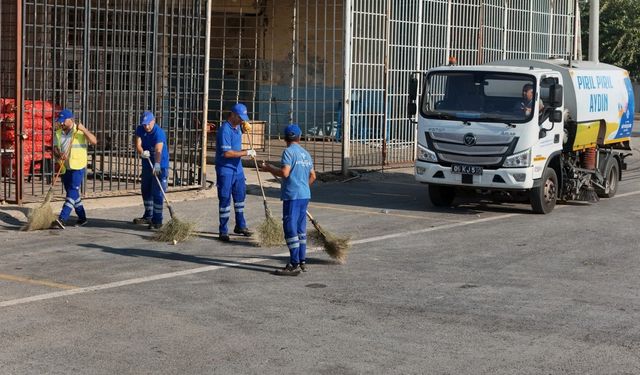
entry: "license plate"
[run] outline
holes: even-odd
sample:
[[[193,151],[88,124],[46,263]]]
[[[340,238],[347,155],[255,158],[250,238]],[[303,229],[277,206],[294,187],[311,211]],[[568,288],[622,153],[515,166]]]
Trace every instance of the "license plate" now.
[[[452,173],[457,174],[481,175],[483,174],[483,167],[479,166],[463,165],[457,164],[453,164],[451,168]]]

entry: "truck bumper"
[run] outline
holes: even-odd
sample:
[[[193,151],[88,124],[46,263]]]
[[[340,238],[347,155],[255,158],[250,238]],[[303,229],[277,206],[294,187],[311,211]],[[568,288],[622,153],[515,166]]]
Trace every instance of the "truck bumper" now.
[[[454,186],[485,189],[504,190],[526,190],[530,189],[534,186],[533,173],[533,167],[525,168],[503,168],[495,170],[484,169],[482,175],[476,175],[472,176],[471,183],[462,183],[462,174],[453,174],[450,167],[442,166],[438,164],[419,161],[416,161],[415,168],[415,173],[416,181],[423,183]]]

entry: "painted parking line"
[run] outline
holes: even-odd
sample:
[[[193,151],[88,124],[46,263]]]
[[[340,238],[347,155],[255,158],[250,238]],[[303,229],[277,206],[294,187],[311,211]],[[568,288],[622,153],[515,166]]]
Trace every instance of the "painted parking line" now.
[[[246,259],[242,263],[236,262],[221,262],[216,265],[212,265],[185,270],[131,279],[109,283],[44,294],[0,302],[0,308],[24,304],[39,301],[103,290],[144,283],[153,281],[173,278],[217,270],[227,268],[243,268],[264,270],[264,267],[256,266],[251,264],[263,262],[270,260],[260,257]],[[497,220],[501,218],[511,217],[518,214],[509,214],[483,219],[430,228],[426,231],[433,231],[439,229],[446,229],[452,226],[470,225],[479,222],[484,222],[490,220]],[[358,240],[351,243],[355,244],[360,244],[378,241],[412,233],[422,233],[424,230],[405,232],[387,236],[381,236]],[[322,250],[318,246],[317,248],[309,249],[309,253]],[[274,255],[277,257],[288,256],[288,252]]]
[[[625,197],[632,196],[640,194],[640,191],[635,191],[631,192],[620,194],[615,195],[613,198],[608,198],[611,199],[620,198]]]
[[[443,221],[458,223],[462,221],[458,220],[447,219],[435,216],[423,216],[415,215],[401,214],[389,212],[391,210],[385,210],[388,212],[380,212],[380,210],[376,211],[352,207],[348,208],[337,207],[325,205],[317,204],[310,204],[309,207],[314,208],[325,209],[339,211],[365,215],[378,215],[396,217],[414,219],[423,219],[421,220],[436,219]]]
[[[78,288],[57,292],[47,293],[34,296],[4,301],[0,302],[0,308],[24,304],[39,301],[103,290],[144,283],[154,281],[190,275],[227,268],[241,268],[265,271],[265,267],[252,265],[252,263],[264,262],[269,259],[255,257],[246,260],[241,263],[233,262],[216,262],[217,265],[206,266],[185,270],[153,275],[92,286]],[[274,256],[285,256],[290,254],[286,253],[277,254]],[[315,248],[309,252],[320,250]]]
[[[448,224],[415,230],[379,236],[358,240],[352,241],[352,244],[361,244],[385,240],[394,238],[403,237],[431,232],[444,229],[447,229],[474,224],[500,220],[516,216],[524,215],[519,213],[514,213],[510,214],[507,214],[491,217],[455,223]]]
[[[75,286],[55,282],[47,280],[36,279],[14,275],[4,274],[0,273],[0,280],[20,283],[32,285],[44,286],[59,289],[73,289],[78,288]]]
[[[14,306],[28,303],[74,295],[138,284],[196,274],[227,268],[241,268],[265,271],[265,267],[252,264],[268,261],[273,259],[260,257],[246,259],[243,263],[235,262],[220,262],[216,265],[212,265],[185,270],[131,279],[115,282],[67,290],[0,302],[0,308]],[[525,215],[524,213],[512,213],[503,215],[457,223],[448,224],[427,228],[380,236],[366,238],[352,241],[353,245],[375,242],[405,236],[424,233],[487,222],[494,221]],[[621,198],[640,194],[640,191],[635,191],[618,195],[610,199]],[[317,247],[309,249],[309,253],[319,251],[322,249]],[[286,253],[275,254],[276,258],[289,255],[287,251]],[[570,206],[560,206],[557,208],[568,207]]]

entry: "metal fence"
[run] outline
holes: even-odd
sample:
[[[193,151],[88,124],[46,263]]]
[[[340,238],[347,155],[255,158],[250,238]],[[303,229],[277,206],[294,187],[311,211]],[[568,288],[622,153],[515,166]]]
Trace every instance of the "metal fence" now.
[[[475,64],[510,58],[528,58],[569,57],[573,44],[574,2],[569,0],[383,0],[377,1],[349,0],[350,49],[349,74],[345,94],[350,103],[349,134],[350,138],[345,146],[344,155],[349,166],[375,167],[413,162],[415,153],[415,128],[405,116],[407,105],[407,85],[411,71],[423,71],[435,66],[447,64],[449,56],[456,57],[458,64]]]
[[[406,118],[409,74],[447,63],[448,56],[455,56],[460,64],[477,64],[505,58],[526,58],[567,57],[573,43],[573,3],[569,0],[133,0],[0,0],[1,54],[0,96],[17,100],[18,113],[2,115],[2,137],[9,136],[13,143],[2,141],[2,198],[14,201],[43,194],[52,175],[50,149],[52,134],[51,114],[59,107],[71,107],[85,124],[97,133],[99,144],[91,149],[85,193],[96,195],[137,190],[140,163],[135,154],[132,135],[141,110],[152,109],[168,134],[172,162],[170,180],[172,188],[201,186],[206,178],[204,164],[215,143],[215,129],[227,116],[226,110],[237,101],[246,103],[258,134],[253,137],[262,159],[278,160],[284,145],[279,133],[291,121],[302,125],[304,146],[311,152],[319,172],[412,163],[415,153],[415,127]]]
[[[89,161],[84,188],[85,195],[97,195],[137,190],[141,163],[135,155],[134,134],[141,112],[146,109],[154,110],[158,122],[167,133],[171,160],[170,186],[174,188],[196,186],[202,183],[203,135],[203,108],[206,17],[206,0],[110,0],[26,0],[21,2],[2,0],[0,7],[2,15],[3,77],[9,77],[10,84],[1,88],[2,97],[15,101],[16,106],[3,106],[3,133],[14,139],[5,141],[3,148],[2,199],[16,201],[27,200],[45,193],[52,178],[54,161],[51,152],[55,112],[64,107],[72,109],[77,119],[94,132],[100,141],[97,146],[89,148]],[[5,55],[4,49],[17,44],[13,52]]]

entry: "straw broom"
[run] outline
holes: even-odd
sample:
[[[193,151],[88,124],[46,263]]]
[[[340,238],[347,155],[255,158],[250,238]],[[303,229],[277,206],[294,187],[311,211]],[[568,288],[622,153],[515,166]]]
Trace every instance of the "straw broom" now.
[[[161,183],[157,176],[153,175],[158,185],[169,210],[171,220],[161,227],[153,236],[153,240],[163,242],[172,242],[174,245],[178,243],[186,240],[192,236],[195,227],[195,223],[186,221],[183,221],[176,217],[173,208],[167,198]],[[149,165],[153,168],[150,159],[147,158]]]
[[[310,236],[315,240],[321,242],[324,249],[329,256],[342,264],[346,263],[347,256],[351,246],[349,238],[339,237],[323,228],[320,225],[314,218],[309,211],[306,211],[307,216],[316,230],[317,231]]]
[[[30,210],[27,220],[27,225],[26,223],[22,230],[29,231],[47,229],[51,228],[52,223],[55,221],[56,217],[53,212],[50,203],[53,197],[53,188],[59,176],[61,168],[60,167],[55,176],[42,204],[37,208]]]
[[[265,220],[257,227],[260,245],[264,247],[275,247],[285,244],[283,227],[281,222],[276,220],[273,216],[268,206],[256,158],[252,157],[256,171],[263,199],[263,204],[265,212]],[[252,150],[253,147],[252,135],[247,133]]]
[[[29,212],[26,225],[22,229],[26,231],[32,231],[36,230],[49,229],[56,217],[53,213],[50,203],[53,197],[53,189],[62,171],[64,161],[69,158],[72,145],[75,137],[75,132],[64,154],[65,158],[58,161],[58,169],[44,199],[43,203],[38,207]]]

